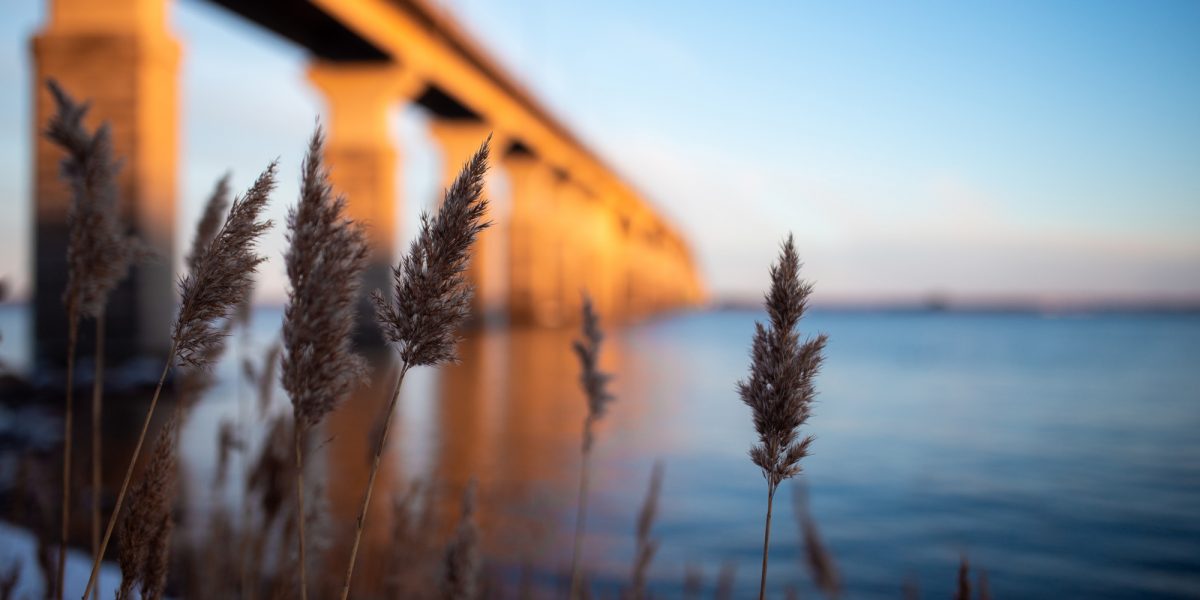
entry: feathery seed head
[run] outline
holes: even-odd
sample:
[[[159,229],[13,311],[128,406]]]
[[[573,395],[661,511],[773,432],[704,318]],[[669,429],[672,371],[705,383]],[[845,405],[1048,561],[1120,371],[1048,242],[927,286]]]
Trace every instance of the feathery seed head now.
[[[185,260],[189,270],[193,272],[197,270],[199,258],[205,251],[216,236],[225,218],[230,203],[230,174],[226,173],[218,181],[207,201],[193,239],[191,249]]]
[[[179,413],[175,413],[167,422],[158,436],[152,456],[141,477],[131,490],[129,508],[120,523],[119,538],[121,542],[118,558],[122,573],[122,583],[117,598],[131,598],[134,585],[140,585],[140,598],[160,598],[164,589],[169,555],[169,542],[173,526],[172,513],[177,483],[177,446],[179,426]]]
[[[601,371],[599,367],[600,345],[604,337],[599,325],[599,318],[595,311],[590,297],[585,292],[582,302],[582,339],[574,341],[573,348],[581,365],[580,382],[588,403],[588,413],[585,423],[583,446],[585,452],[589,451],[594,441],[593,424],[604,415],[607,405],[616,398],[606,389],[612,378],[611,374]]]
[[[757,322],[752,348],[752,365],[749,379],[738,383],[739,394],[744,403],[751,407],[759,442],[749,450],[752,461],[761,468],[772,490],[782,481],[801,472],[800,460],[807,455],[812,437],[799,438],[799,429],[809,418],[812,402],[816,394],[813,380],[820,367],[826,338],[823,334],[802,343],[795,329],[804,313],[812,286],[799,278],[800,262],[790,234],[782,246],[779,260],[770,270],[772,285],[764,300],[770,320],[769,327]]]
[[[273,161],[243,196],[235,198],[222,226],[206,247],[195,258],[195,267],[180,282],[181,307],[173,329],[173,341],[179,361],[185,365],[198,368],[207,368],[222,351],[228,331],[223,322],[228,320],[240,303],[245,302],[252,288],[257,268],[265,259],[255,252],[255,243],[271,226],[270,220],[258,220],[274,187],[277,162]]]
[[[491,224],[484,221],[489,202],[482,195],[491,141],[490,135],[468,161],[445,194],[443,203],[434,216],[422,215],[420,232],[397,267],[393,269],[394,289],[390,301],[379,290],[372,294],[378,320],[387,339],[397,345],[400,356],[406,365],[435,365],[455,361],[456,330],[469,315],[473,291],[465,276],[471,247],[480,232]]]
[[[319,126],[313,135],[303,164],[300,201],[288,214],[289,246],[285,261],[291,287],[283,325],[284,355],[282,365],[283,385],[290,395],[297,424],[302,429],[314,426],[336,407],[366,374],[366,362],[352,350],[351,336],[354,330],[358,293],[369,250],[362,226],[344,216],[346,205],[345,197],[334,197],[321,157],[323,140]]]
[[[147,254],[146,248],[123,230],[117,212],[117,188],[115,179],[119,166],[113,155],[111,132],[107,123],[90,133],[82,122],[90,106],[78,103],[67,94],[54,79],[47,80],[47,86],[55,101],[57,109],[43,134],[67,153],[61,163],[61,177],[71,185],[72,199],[68,209],[68,279],[63,301],[81,315],[96,317],[102,312],[110,293],[127,274],[132,261]]]

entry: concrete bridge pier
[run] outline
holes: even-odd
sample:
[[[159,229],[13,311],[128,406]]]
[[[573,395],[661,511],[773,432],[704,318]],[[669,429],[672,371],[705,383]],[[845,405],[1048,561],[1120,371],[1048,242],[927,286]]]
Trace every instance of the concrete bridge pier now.
[[[515,324],[544,326],[559,326],[565,321],[560,296],[562,262],[560,254],[563,232],[556,224],[558,204],[554,189],[560,176],[555,169],[527,150],[518,147],[507,152],[502,160],[502,165],[509,178],[512,202],[509,221],[508,283],[509,287],[508,304],[510,318]]]
[[[441,192],[450,186],[465,162],[479,147],[488,135],[492,134],[492,168],[485,183],[484,194],[490,199],[490,211],[486,218],[493,223],[478,238],[473,248],[467,275],[474,286],[473,313],[479,320],[490,321],[504,316],[507,301],[506,248],[508,217],[503,199],[496,196],[494,186],[490,185],[497,162],[503,157],[508,143],[503,135],[491,123],[479,118],[456,118],[434,117],[430,123],[430,133],[442,150]]]
[[[425,85],[414,73],[394,63],[385,61],[316,61],[308,68],[308,79],[324,96],[326,108],[323,124],[326,130],[325,158],[335,193],[346,195],[348,216],[366,224],[372,254],[364,279],[363,289],[367,292],[378,289],[389,293],[397,240],[397,212],[402,203],[397,184],[397,166],[400,156],[395,143],[390,137],[389,116],[401,103],[411,100]],[[359,341],[370,346],[383,342],[374,324],[372,307],[365,293],[360,306]]]

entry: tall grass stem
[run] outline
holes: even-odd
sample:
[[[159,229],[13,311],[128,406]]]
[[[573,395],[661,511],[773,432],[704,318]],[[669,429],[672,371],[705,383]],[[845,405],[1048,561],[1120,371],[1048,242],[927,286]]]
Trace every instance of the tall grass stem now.
[[[144,444],[147,433],[164,386],[166,377],[173,363],[177,348],[177,342],[173,342],[145,417],[135,446],[115,502],[113,510],[108,520],[98,551],[94,557],[92,567],[86,587],[80,600],[86,600],[97,582],[100,567],[122,507],[136,465]]]
[[[378,439],[366,490],[356,523],[356,529],[341,595],[341,600],[348,600],[354,569],[367,514],[380,464],[382,454],[386,446],[393,416],[398,400],[400,390],[406,375],[410,367],[409,363],[404,363],[399,373],[384,416],[382,432]]]
[[[102,475],[102,418],[105,347],[105,312],[103,308],[96,318],[95,327],[95,350],[92,407],[92,497],[91,535],[93,556],[98,553],[100,539]],[[99,588],[93,592],[93,600],[99,600]]]

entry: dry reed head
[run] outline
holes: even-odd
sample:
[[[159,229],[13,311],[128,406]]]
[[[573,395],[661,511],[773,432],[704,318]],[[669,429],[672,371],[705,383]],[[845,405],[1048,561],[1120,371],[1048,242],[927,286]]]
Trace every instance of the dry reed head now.
[[[342,196],[334,197],[321,158],[323,139],[319,126],[312,136],[302,167],[301,193],[298,205],[288,212],[289,246],[285,261],[291,287],[283,326],[284,354],[282,366],[282,382],[291,399],[297,424],[302,430],[315,426],[347,396],[367,372],[365,361],[353,351],[351,339],[355,325],[355,309],[361,277],[368,257],[368,245],[361,225],[345,217],[346,200]]]
[[[194,272],[198,270],[199,257],[203,255],[217,234],[225,219],[230,200],[230,174],[226,173],[218,181],[213,191],[206,202],[201,218],[197,224],[190,251],[186,257],[185,262],[189,271]]]
[[[658,548],[659,542],[651,537],[651,531],[657,510],[663,476],[663,467],[660,461],[654,465],[647,494],[640,512],[637,527],[637,546],[629,593],[625,595],[632,600],[639,600],[645,596],[645,589],[646,577],[649,567]]]
[[[584,453],[589,451],[594,441],[593,423],[604,415],[606,406],[616,398],[606,389],[613,376],[599,369],[600,346],[604,336],[599,326],[599,320],[589,296],[585,293],[582,300],[582,339],[574,341],[573,347],[581,366],[580,382],[588,403],[588,415],[585,421],[583,444]]]
[[[227,330],[221,322],[229,319],[239,303],[246,301],[253,284],[254,274],[264,258],[255,253],[255,245],[259,237],[272,226],[269,220],[258,220],[275,185],[276,162],[272,162],[243,196],[235,198],[222,226],[204,250],[195,257],[195,268],[180,282],[181,308],[173,329],[173,340],[180,363],[197,368],[207,368],[223,349]]]
[[[169,557],[170,538],[173,526],[172,513],[177,483],[177,459],[176,452],[179,426],[178,413],[174,413],[158,436],[153,453],[140,478],[131,490],[129,507],[120,523],[120,549],[118,558],[122,573],[122,585],[116,596],[121,599],[130,598],[135,585],[140,586],[140,598],[160,598],[164,589]]]
[[[113,157],[110,127],[104,123],[91,134],[82,122],[90,106],[78,103],[67,94],[54,79],[47,80],[47,86],[55,101],[57,110],[50,120],[43,135],[67,152],[61,163],[61,177],[71,185],[72,197],[67,216],[68,232],[68,279],[64,299],[69,308],[85,316],[96,317],[102,312],[110,293],[127,274],[132,261],[146,250],[123,230],[117,212],[117,188],[115,179],[119,166]]]
[[[423,214],[420,232],[399,265],[393,269],[394,289],[391,301],[378,291],[372,294],[378,321],[387,339],[397,345],[400,357],[406,366],[435,365],[455,361],[456,330],[469,315],[473,291],[465,277],[471,247],[480,232],[490,225],[484,221],[489,201],[481,197],[490,148],[490,135],[474,155],[467,161],[446,194],[435,216]]]
[[[477,482],[472,478],[464,492],[462,516],[455,534],[446,551],[443,585],[443,597],[447,600],[473,600],[479,596],[480,586],[481,564],[479,530],[474,518],[477,488]]]
[[[757,322],[752,351],[752,365],[749,379],[738,383],[740,397],[752,410],[759,441],[750,451],[751,460],[762,469],[772,491],[785,479],[800,473],[800,461],[807,453],[812,440],[811,435],[799,440],[798,430],[808,420],[815,391],[813,380],[819,369],[826,340],[824,334],[801,343],[796,328],[805,311],[812,286],[798,277],[801,264],[795,249],[793,238],[790,234],[782,246],[779,262],[771,267],[772,286],[764,300],[770,319],[769,327]]]

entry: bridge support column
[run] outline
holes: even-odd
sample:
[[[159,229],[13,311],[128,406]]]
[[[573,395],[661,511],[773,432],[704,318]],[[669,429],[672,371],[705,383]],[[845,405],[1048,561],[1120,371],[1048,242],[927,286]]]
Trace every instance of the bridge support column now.
[[[485,193],[492,205],[487,218],[493,224],[481,234],[474,245],[467,275],[474,287],[473,312],[476,319],[488,320],[504,313],[506,300],[505,266],[503,256],[507,224],[498,208],[498,199],[491,192],[490,186],[485,186]],[[430,133],[443,150],[443,169],[441,180],[443,190],[450,186],[466,161],[493,131],[491,124],[477,119],[435,118],[430,121]],[[502,156],[507,144],[495,134],[492,141],[492,165]]]
[[[508,310],[513,323],[543,326],[556,326],[564,323],[560,293],[561,277],[560,228],[555,225],[557,208],[553,192],[557,175],[552,168],[537,157],[527,152],[510,152],[503,161],[504,168],[509,177],[512,199],[509,232],[508,275],[509,279]]]
[[[109,298],[106,354],[113,364],[138,356],[162,356],[167,349],[173,302],[164,302],[175,290],[172,264],[176,195],[178,45],[167,29],[167,0],[115,0],[99,3],[89,0],[54,0],[48,3],[47,24],[31,39],[34,62],[34,170],[33,193],[35,227],[34,320],[34,363],[40,368],[54,368],[65,365],[67,330],[61,298],[66,284],[67,211],[71,192],[58,178],[62,152],[40,135],[56,107],[43,82],[54,77],[76,99],[90,101],[89,128],[107,121],[111,124],[115,155],[123,161],[118,177],[119,211],[125,223],[163,259],[138,264]],[[89,325],[80,329],[79,355],[88,356],[94,346]]]
[[[398,150],[389,135],[389,116],[402,100],[415,96],[423,86],[419,77],[395,64],[384,62],[323,62],[310,64],[307,78],[322,92],[327,104],[325,121],[327,132],[325,155],[335,193],[344,194],[347,199],[347,212],[350,217],[366,224],[372,254],[364,279],[364,291],[390,290],[390,274],[395,252],[398,208],[401,201],[397,187]],[[359,342],[369,345],[382,343],[374,325],[373,311],[365,293],[361,302]]]

